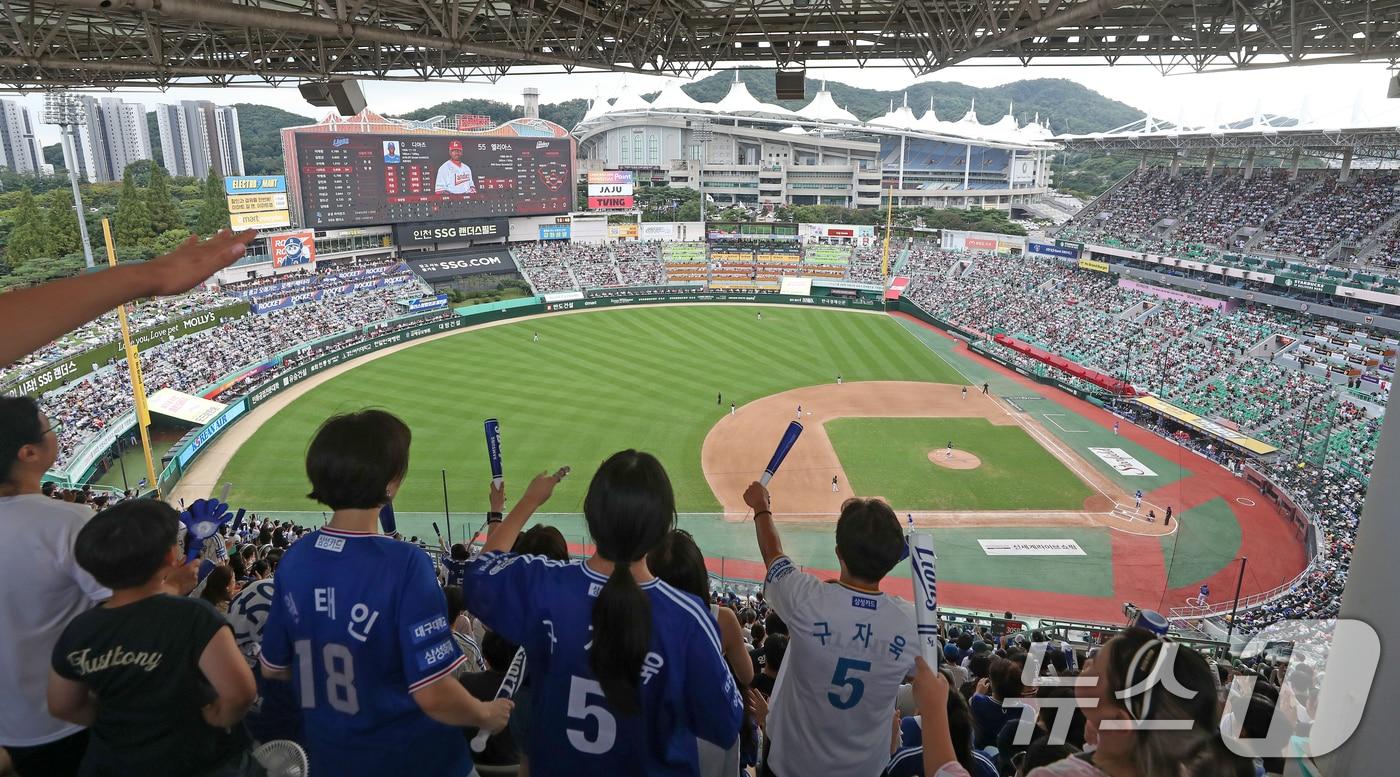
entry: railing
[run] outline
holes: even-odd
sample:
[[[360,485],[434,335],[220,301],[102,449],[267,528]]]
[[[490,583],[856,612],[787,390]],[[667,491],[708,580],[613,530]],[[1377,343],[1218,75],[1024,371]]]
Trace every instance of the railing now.
[[[1292,591],[1300,581],[1315,571],[1319,562],[1325,558],[1325,554],[1320,552],[1295,578],[1268,591],[1241,597],[1238,607],[1240,613],[1258,607],[1278,599]],[[1194,621],[1227,615],[1235,608],[1232,600],[1201,606],[1173,607],[1168,618],[1173,621]]]
[[[1327,558],[1327,548],[1325,543],[1318,543],[1317,551],[1304,569],[1292,579],[1270,590],[1243,597],[1239,600],[1238,610],[1243,612],[1270,603],[1288,594],[1305,578],[1316,571],[1320,563]],[[1236,608],[1233,600],[1201,606],[1172,607],[1169,618],[1174,621],[1194,621],[1226,615]],[[1296,510],[1306,516],[1308,525],[1315,526],[1314,515],[1292,496],[1291,492],[1281,486],[1271,478],[1267,478],[1271,487],[1280,493],[1285,494]]]

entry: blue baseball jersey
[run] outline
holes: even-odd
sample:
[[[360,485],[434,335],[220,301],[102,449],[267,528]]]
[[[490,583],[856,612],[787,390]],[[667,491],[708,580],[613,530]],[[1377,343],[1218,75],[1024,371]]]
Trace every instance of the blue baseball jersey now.
[[[621,716],[608,703],[590,665],[592,603],[608,579],[579,561],[555,561],[542,557],[495,552],[478,557],[468,568],[465,587],[467,607],[489,627],[525,649],[533,694],[527,739],[532,776],[589,774],[614,775],[698,775],[697,736],[725,748],[736,742],[743,708],[734,680],[723,659],[716,621],[700,598],[678,590],[658,579],[642,584],[651,605],[651,643],[641,671],[641,713]]]
[[[467,565],[471,562],[468,560],[456,560],[449,557],[444,557],[441,562],[446,574],[446,584],[448,585],[461,587],[466,573]]]
[[[312,773],[342,777],[421,777],[425,775],[465,777],[473,768],[463,731],[432,721],[417,705],[410,693],[449,675],[465,658],[451,636],[444,595],[438,585],[430,559],[418,547],[381,535],[322,528],[290,546],[275,575],[275,596],[262,634],[261,661],[273,670],[291,669],[292,685],[303,715],[306,747]]]

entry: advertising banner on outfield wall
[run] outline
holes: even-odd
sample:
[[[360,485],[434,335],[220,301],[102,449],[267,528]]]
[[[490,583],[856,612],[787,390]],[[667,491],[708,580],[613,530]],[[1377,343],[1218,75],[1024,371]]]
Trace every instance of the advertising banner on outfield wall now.
[[[419,312],[432,310],[446,308],[448,304],[448,299],[446,294],[440,294],[436,296],[410,300],[405,303],[407,308],[410,312]]]
[[[51,363],[3,387],[0,394],[37,397],[97,370],[122,354],[120,341],[112,341]],[[132,336],[133,344],[140,350],[208,329],[247,315],[251,309],[247,303],[236,304],[199,312],[137,331]]]
[[[590,290],[586,299],[545,304],[545,312],[551,312],[635,304],[679,303],[694,302],[750,302],[866,309],[877,309],[883,307],[883,301],[864,297],[799,296],[768,293],[733,293],[697,291],[683,292],[664,287],[650,287],[641,289],[626,288]]]
[[[240,399],[228,406],[225,411],[210,423],[204,426],[196,436],[177,454],[176,459],[183,468],[196,453],[220,434],[227,425],[242,415],[250,407],[245,399]]]

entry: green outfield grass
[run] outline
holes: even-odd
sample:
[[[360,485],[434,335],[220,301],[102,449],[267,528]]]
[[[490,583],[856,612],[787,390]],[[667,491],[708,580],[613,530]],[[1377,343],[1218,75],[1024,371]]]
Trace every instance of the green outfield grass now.
[[[840,418],[824,424],[855,494],[883,496],[898,510],[1013,510],[1017,509],[1080,510],[1092,490],[1018,426],[996,426],[981,418]],[[982,463],[975,469],[957,470],[940,466],[928,460],[929,451],[943,451],[950,440],[956,448],[976,455]]]
[[[403,511],[434,511],[443,505],[441,470],[446,468],[453,511],[460,514],[485,509],[488,473],[481,421],[499,417],[509,495],[519,495],[529,478],[544,469],[570,464],[576,473],[559,487],[548,509],[561,512],[579,512],[589,477],[604,457],[631,446],[657,454],[669,470],[681,511],[712,512],[720,510],[700,470],[703,437],[734,401],[740,404],[797,387],[832,382],[839,372],[847,381],[900,380],[959,383],[957,372],[886,316],[814,309],[764,308],[762,321],[751,306],[688,306],[611,310],[542,318],[462,333],[380,358],[314,388],[261,427],[233,458],[220,479],[233,483],[232,502],[254,509],[313,510],[303,469],[305,449],[317,426],[330,415],[376,405],[402,416],[414,432],[410,473],[395,503]]]

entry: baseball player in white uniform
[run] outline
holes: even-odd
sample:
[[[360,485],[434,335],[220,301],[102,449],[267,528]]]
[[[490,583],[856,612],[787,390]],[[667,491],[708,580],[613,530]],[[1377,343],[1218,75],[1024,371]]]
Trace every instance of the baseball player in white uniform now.
[[[449,153],[450,159],[440,166],[436,177],[434,189],[435,193],[443,193],[459,195],[463,195],[475,193],[476,189],[472,172],[470,167],[462,162],[463,150],[463,142],[456,140],[449,142]]]
[[[764,590],[768,602],[789,626],[790,642],[771,697],[768,730],[772,743],[768,758],[769,773],[781,777],[804,775],[878,775],[888,760],[891,715],[898,687],[913,672],[916,647],[916,626],[912,605],[879,592],[879,581],[898,564],[905,544],[901,528],[891,508],[880,500],[852,499],[843,507],[836,531],[837,553],[841,568],[840,580],[825,583],[801,571],[782,551],[766,488],[754,482],[743,495],[747,504],[755,509],[755,525],[761,554],[768,569]]]

